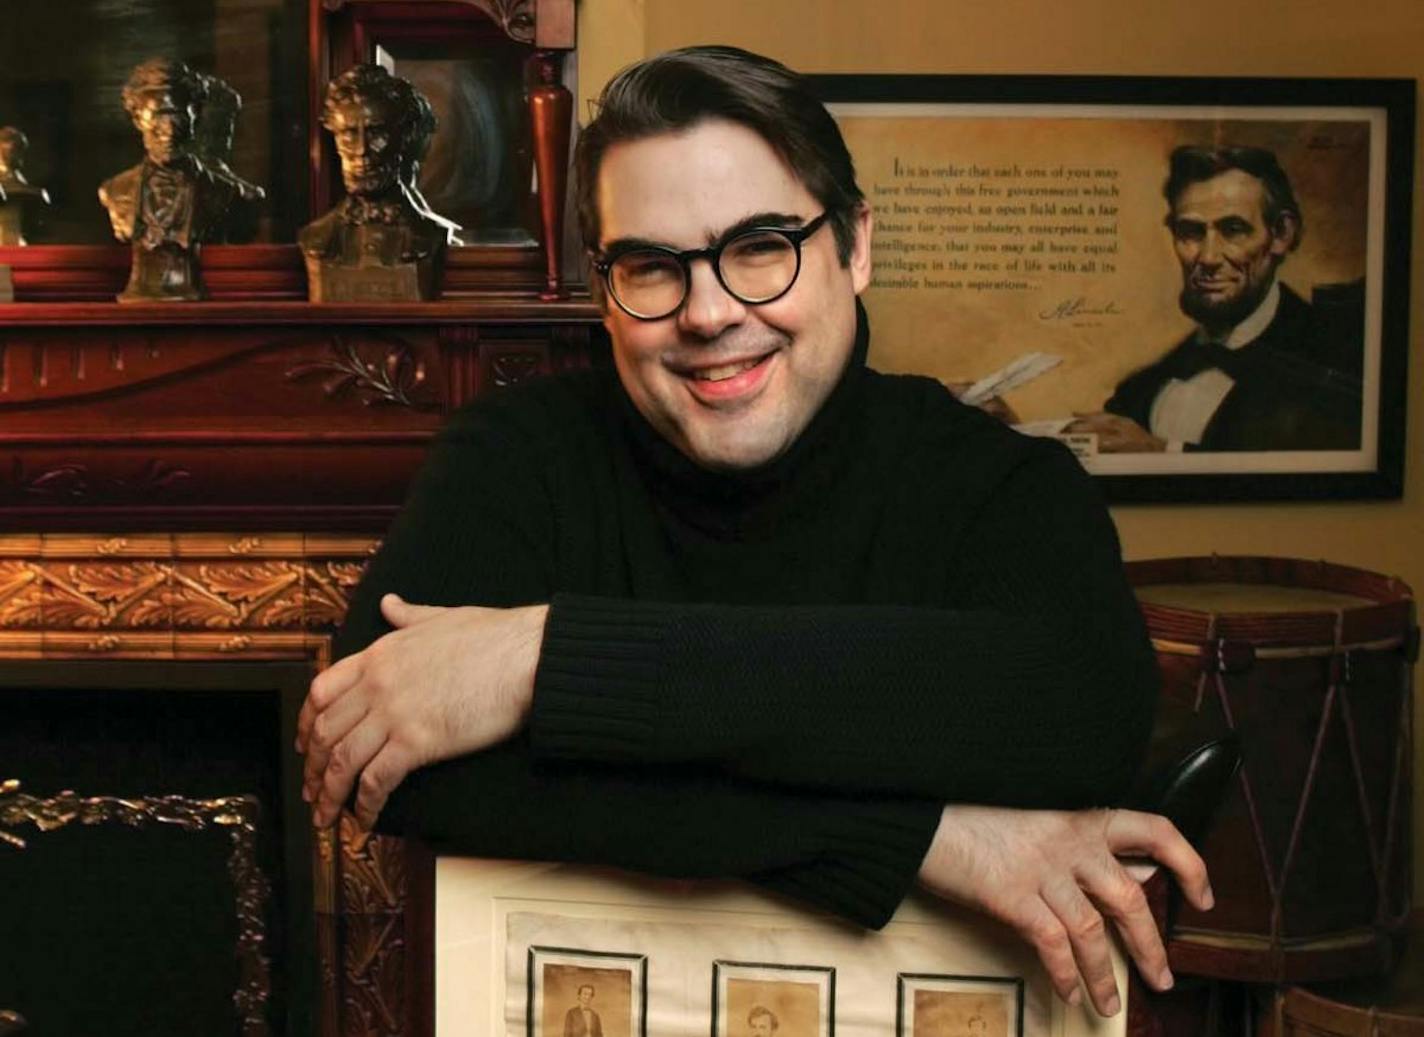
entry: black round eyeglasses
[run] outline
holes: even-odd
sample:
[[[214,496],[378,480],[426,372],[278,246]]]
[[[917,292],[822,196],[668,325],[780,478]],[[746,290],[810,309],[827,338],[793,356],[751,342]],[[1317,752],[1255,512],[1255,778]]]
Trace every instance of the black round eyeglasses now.
[[[593,261],[594,269],[602,276],[615,303],[633,318],[650,321],[663,319],[680,310],[689,292],[692,260],[707,258],[722,288],[742,303],[752,305],[768,303],[788,293],[801,271],[801,245],[825,223],[829,216],[828,210],[798,228],[754,227],[741,230],[717,244],[701,249],[678,250],[668,246],[640,244],[617,247]]]

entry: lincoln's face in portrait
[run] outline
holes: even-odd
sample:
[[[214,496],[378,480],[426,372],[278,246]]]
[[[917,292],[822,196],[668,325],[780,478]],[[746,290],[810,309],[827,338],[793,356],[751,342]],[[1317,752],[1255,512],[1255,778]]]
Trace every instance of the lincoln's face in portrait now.
[[[1291,211],[1282,211],[1271,218],[1266,188],[1262,181],[1242,169],[1229,169],[1213,177],[1185,185],[1174,200],[1168,222],[1184,281],[1179,303],[1186,314],[1208,329],[1230,329],[1255,310],[1274,282],[1276,269],[1297,241],[1298,221]]]
[[[401,118],[382,98],[358,95],[331,105],[327,113],[327,128],[332,132],[336,148],[341,161],[343,181],[347,192],[354,195],[377,195],[392,189],[396,184],[400,169],[400,157],[397,128]]]
[[[579,987],[577,993],[577,998],[578,1004],[581,1009],[587,1009],[591,1008],[595,993],[593,986],[585,984]]]
[[[141,134],[148,161],[160,166],[168,166],[181,154],[191,139],[195,113],[191,101],[183,90],[170,85],[145,91],[137,98],[131,113],[134,124]]]

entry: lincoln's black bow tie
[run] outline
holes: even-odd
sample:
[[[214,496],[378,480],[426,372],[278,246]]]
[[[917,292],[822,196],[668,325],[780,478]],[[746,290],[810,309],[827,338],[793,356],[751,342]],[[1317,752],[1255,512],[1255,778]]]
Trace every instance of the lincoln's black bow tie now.
[[[1175,360],[1172,373],[1174,377],[1185,380],[1203,371],[1211,369],[1219,369],[1233,378],[1241,368],[1244,359],[1239,351],[1231,349],[1219,343],[1209,342],[1196,342],[1180,350]]]

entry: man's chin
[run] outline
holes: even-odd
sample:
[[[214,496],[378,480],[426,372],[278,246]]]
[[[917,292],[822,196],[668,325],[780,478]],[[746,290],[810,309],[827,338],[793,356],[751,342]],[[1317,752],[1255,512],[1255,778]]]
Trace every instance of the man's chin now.
[[[1240,294],[1227,297],[1218,297],[1187,288],[1179,295],[1179,305],[1184,313],[1199,324],[1209,328],[1232,327],[1239,323],[1252,313],[1264,297],[1264,293],[1252,295]]]
[[[731,473],[756,469],[773,461],[785,452],[786,446],[778,437],[767,435],[727,435],[723,429],[704,435],[694,435],[683,440],[679,447],[685,455],[700,467],[711,471]]]

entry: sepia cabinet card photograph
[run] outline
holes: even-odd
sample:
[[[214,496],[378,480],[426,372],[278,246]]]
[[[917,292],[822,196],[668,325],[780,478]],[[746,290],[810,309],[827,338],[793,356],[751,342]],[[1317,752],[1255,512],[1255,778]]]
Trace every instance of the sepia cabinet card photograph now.
[[[713,1037],[833,1037],[835,1030],[835,969],[823,966],[723,961],[713,963]]]
[[[1023,1037],[1023,984],[1022,979],[902,973],[897,978],[897,1021],[895,1037]]]
[[[556,947],[531,946],[528,950],[527,988],[528,992],[527,1037],[646,1037],[646,958],[641,955]]]
[[[870,363],[879,370],[929,375],[1021,431],[1063,441],[1115,499],[1226,499],[1238,497],[1391,496],[1401,492],[1414,88],[1392,80],[1212,80],[1063,77],[820,76],[815,80],[844,133],[874,217],[872,282],[864,297],[873,333]]]

